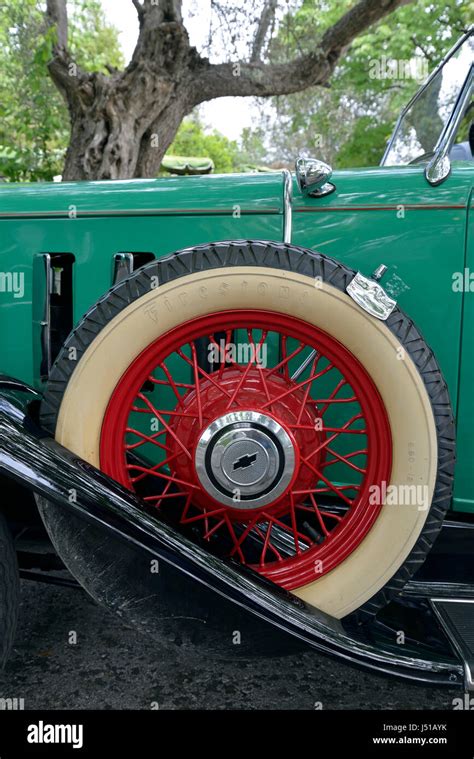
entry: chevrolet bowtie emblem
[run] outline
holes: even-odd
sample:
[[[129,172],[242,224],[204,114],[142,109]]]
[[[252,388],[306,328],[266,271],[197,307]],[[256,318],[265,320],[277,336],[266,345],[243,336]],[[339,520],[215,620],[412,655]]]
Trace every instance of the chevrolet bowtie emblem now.
[[[249,455],[247,454],[242,456],[233,463],[233,470],[248,468],[250,466],[254,464],[257,458],[257,453]]]

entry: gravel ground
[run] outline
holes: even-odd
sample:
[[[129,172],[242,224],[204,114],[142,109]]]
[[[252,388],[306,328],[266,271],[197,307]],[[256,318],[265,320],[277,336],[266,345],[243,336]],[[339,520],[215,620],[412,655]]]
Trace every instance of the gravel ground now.
[[[23,581],[21,618],[14,652],[0,680],[0,697],[24,698],[26,709],[148,709],[158,706],[162,709],[315,709],[320,702],[322,709],[452,709],[452,699],[460,695],[458,691],[422,687],[363,672],[307,650],[276,658],[246,659],[232,657],[217,659],[199,649],[178,647],[160,652],[157,643],[123,626],[119,620],[93,603],[83,591]],[[77,631],[78,639],[74,646],[69,643],[68,637],[71,630]]]

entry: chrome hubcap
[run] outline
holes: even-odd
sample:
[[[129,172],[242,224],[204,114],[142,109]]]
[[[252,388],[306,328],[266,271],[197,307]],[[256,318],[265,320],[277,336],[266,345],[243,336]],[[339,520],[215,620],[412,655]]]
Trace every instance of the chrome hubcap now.
[[[198,477],[203,487],[219,502],[239,510],[257,508],[273,502],[286,490],[292,479],[295,467],[295,452],[293,444],[287,432],[277,421],[263,413],[239,410],[224,415],[211,423],[203,432],[196,447],[195,464]]]

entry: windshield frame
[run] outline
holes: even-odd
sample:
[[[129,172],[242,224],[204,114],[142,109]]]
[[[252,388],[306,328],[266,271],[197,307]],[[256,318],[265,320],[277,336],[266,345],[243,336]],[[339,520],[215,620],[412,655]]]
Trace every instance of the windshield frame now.
[[[459,93],[458,97],[433,149],[433,153],[426,156],[426,160],[431,159],[425,170],[425,175],[430,184],[440,184],[450,173],[450,163],[448,154],[458,126],[470,97],[473,84],[474,63],[472,63]],[[426,90],[432,81],[450,59],[474,32],[474,26],[471,26],[463,36],[459,39],[429,76],[424,83],[402,110],[398,118],[379,165],[384,166],[395,140],[402,121],[407,113]]]

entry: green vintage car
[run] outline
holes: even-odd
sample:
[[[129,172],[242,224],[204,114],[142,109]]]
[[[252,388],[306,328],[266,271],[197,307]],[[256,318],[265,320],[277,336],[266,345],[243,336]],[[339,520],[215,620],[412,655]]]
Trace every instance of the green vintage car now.
[[[1,451],[3,552],[0,570],[0,633],[5,658],[12,640],[17,601],[16,568],[10,535],[15,537],[22,575],[37,578],[38,570],[63,567],[98,600],[123,614],[133,606],[133,622],[160,636],[170,612],[218,627],[235,614],[250,613],[318,648],[371,667],[419,679],[473,687],[474,548],[474,342],[474,244],[472,87],[474,40],[472,30],[461,39],[402,113],[379,167],[334,172],[321,160],[299,157],[294,172],[79,183],[4,185],[0,190]],[[31,532],[55,548],[38,555],[31,550]]]

